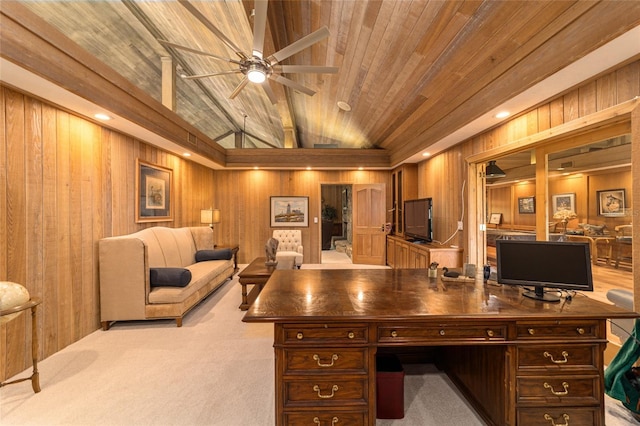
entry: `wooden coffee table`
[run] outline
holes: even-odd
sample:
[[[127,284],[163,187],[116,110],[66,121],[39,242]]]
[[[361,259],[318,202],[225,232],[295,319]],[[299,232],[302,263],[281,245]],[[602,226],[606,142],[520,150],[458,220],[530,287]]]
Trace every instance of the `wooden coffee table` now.
[[[255,300],[272,274],[277,269],[282,269],[282,267],[288,265],[280,264],[276,266],[265,266],[266,257],[258,257],[251,262],[239,275],[239,282],[242,287],[242,302],[238,309],[243,310],[247,310]],[[254,286],[248,294],[247,292],[247,285],[252,285]]]

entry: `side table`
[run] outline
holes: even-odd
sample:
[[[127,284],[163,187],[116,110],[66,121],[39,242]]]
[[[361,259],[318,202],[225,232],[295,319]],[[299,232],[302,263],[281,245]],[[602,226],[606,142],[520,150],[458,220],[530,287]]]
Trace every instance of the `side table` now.
[[[42,301],[38,298],[33,297],[27,302],[21,305],[15,307],[0,311],[0,316],[3,316],[24,311],[30,308],[31,312],[32,338],[31,352],[32,350],[32,360],[33,368],[31,376],[20,379],[0,383],[0,388],[8,385],[22,382],[27,380],[31,380],[32,387],[34,392],[37,393],[41,391],[39,380],[39,374],[37,366],[38,350],[38,343],[37,322],[36,311],[37,307]]]
[[[274,271],[279,268],[276,266],[269,266],[265,265],[266,257],[258,257],[251,262],[238,276],[240,285],[242,286],[242,302],[239,307],[240,310],[247,310],[255,300]],[[247,293],[247,285],[252,285],[254,286],[250,293]],[[291,262],[288,268],[293,268],[293,263]]]

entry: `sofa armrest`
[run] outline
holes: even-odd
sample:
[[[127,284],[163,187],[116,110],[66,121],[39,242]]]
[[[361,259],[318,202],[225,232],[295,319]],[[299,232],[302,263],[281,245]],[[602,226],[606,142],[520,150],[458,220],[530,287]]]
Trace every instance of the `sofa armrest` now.
[[[297,247],[297,251],[299,254],[303,254],[303,246],[301,245]]]
[[[99,240],[99,266],[100,288],[101,321],[145,319],[145,305],[147,301],[149,286],[149,269],[146,244],[140,239],[125,237],[112,237]]]

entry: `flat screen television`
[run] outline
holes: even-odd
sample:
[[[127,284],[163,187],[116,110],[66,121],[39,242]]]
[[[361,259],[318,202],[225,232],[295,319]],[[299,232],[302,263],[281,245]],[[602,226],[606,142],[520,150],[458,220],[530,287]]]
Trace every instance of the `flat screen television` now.
[[[404,203],[404,222],[405,226],[404,230],[405,236],[421,241],[432,242],[432,198],[421,198],[423,199],[407,200]]]
[[[496,239],[497,270],[497,281],[501,284],[513,285],[534,288],[525,292],[524,296],[543,301],[554,302],[559,301],[558,290],[593,291],[593,286],[589,244],[584,242],[534,241],[500,239]],[[545,292],[544,288],[556,289],[554,292]]]

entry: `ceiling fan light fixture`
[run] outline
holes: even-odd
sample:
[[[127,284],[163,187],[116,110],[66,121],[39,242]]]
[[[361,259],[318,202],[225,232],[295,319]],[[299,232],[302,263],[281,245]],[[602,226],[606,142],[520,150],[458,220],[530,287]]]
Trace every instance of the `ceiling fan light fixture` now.
[[[496,165],[496,160],[492,160],[488,162],[488,163],[485,170],[485,176],[489,178],[501,178],[506,177],[506,173]]]
[[[266,79],[266,74],[264,70],[258,65],[254,64],[251,64],[247,73],[247,77],[251,82],[256,83],[263,83]]]

